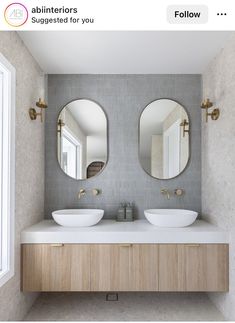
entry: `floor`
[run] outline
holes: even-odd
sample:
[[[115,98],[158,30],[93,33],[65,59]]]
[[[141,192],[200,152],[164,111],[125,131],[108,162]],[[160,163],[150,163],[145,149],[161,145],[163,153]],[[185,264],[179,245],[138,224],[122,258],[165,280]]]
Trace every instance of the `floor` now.
[[[119,301],[106,301],[106,293],[42,293],[37,300],[24,320],[27,321],[172,321],[224,321],[223,316],[210,301],[206,294],[200,293],[119,293]]]

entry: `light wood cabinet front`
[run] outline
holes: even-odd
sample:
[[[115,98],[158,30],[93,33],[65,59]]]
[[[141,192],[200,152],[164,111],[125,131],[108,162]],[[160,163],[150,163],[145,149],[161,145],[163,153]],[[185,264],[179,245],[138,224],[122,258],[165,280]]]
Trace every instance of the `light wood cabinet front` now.
[[[90,246],[88,245],[67,244],[63,245],[59,244],[25,244],[22,248],[22,289],[25,291],[90,291]]]
[[[130,283],[129,279],[130,271],[130,245],[122,246],[114,244],[101,244],[91,246],[91,289],[94,291],[126,291],[130,289]]]
[[[228,244],[202,244],[198,245],[180,244],[69,244],[62,245],[57,244],[23,244],[22,249],[22,290],[27,291],[121,291],[220,291],[228,291]]]
[[[153,244],[99,244],[91,246],[91,287],[93,291],[158,291],[158,246]]]
[[[158,244],[133,244],[131,251],[130,271],[131,271],[130,275],[130,279],[131,291],[158,291],[159,272],[158,267],[159,269],[158,258]]]
[[[191,244],[163,244],[159,246],[159,291],[228,291],[228,245],[224,244],[197,244],[199,245]]]

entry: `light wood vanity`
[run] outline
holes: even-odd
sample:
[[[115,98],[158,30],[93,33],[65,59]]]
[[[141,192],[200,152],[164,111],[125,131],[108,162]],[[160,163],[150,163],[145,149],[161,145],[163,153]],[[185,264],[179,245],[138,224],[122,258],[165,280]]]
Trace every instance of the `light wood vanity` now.
[[[24,233],[22,237],[22,291],[117,291],[202,291],[227,292],[229,287],[228,276],[228,243],[179,243],[142,243],[96,243],[89,241],[89,236],[87,232],[87,239],[89,243],[67,243],[64,234],[63,239],[65,243],[58,243],[57,235],[48,234],[48,239],[54,239],[55,242],[38,243],[43,239],[36,235],[33,243],[29,243],[34,235],[35,229]],[[80,234],[76,233],[76,239],[83,240],[84,229]],[[101,240],[106,231],[101,231],[97,237],[97,241]],[[161,231],[156,239],[161,240]],[[128,231],[131,240],[135,240]],[[180,235],[184,237],[183,233],[188,231],[182,231]],[[44,231],[44,241],[47,236]],[[147,239],[151,238],[150,231]]]

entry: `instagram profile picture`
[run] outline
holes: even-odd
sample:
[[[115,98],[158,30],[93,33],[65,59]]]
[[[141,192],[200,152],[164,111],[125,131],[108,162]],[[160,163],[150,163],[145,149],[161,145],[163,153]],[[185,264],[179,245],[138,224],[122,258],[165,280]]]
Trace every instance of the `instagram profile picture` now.
[[[26,7],[22,3],[14,2],[16,3],[12,3],[7,6],[4,12],[5,21],[11,26],[14,27],[19,27],[25,24],[28,19],[28,11]]]

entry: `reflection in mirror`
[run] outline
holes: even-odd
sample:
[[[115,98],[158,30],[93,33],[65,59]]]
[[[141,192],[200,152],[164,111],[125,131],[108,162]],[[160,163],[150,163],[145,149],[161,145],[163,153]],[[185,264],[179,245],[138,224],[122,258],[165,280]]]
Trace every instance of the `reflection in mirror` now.
[[[84,99],[80,99],[71,102],[64,107],[60,113],[57,122],[57,141],[58,161],[63,171],[69,176],[75,179],[86,179],[97,175],[104,167],[107,162],[107,120],[103,109],[96,103],[90,100]]]
[[[180,104],[175,101],[167,99],[159,99],[149,104],[141,114],[139,128],[139,152],[140,162],[144,170],[153,177],[160,179],[169,179],[178,176],[185,168],[188,162],[189,156],[189,119],[186,111]]]

